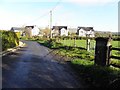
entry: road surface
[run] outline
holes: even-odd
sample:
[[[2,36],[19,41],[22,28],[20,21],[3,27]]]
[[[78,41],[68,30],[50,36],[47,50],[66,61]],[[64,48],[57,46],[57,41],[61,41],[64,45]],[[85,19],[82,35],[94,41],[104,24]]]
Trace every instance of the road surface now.
[[[45,47],[41,45],[36,42],[32,41],[24,41],[27,45],[28,46],[24,47],[17,51],[11,54],[2,57],[2,87],[5,88],[83,88],[83,86],[80,82],[75,74],[70,68],[67,64],[63,64],[58,62],[59,61],[54,60],[53,56],[49,54],[49,50]]]

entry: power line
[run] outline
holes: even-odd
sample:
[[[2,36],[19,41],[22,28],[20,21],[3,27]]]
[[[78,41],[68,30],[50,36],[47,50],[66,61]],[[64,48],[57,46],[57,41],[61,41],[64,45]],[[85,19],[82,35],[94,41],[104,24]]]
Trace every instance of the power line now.
[[[47,12],[45,13],[39,17],[38,17],[35,19],[27,23],[27,24],[33,22],[37,21],[41,19],[49,14],[49,12]]]
[[[59,0],[56,4],[51,10],[52,12],[62,1],[63,0]]]
[[[45,13],[39,17],[38,17],[35,19],[27,23],[27,24],[33,22],[37,21],[48,15],[49,15],[50,11],[56,10],[54,9],[60,4],[62,0],[59,0],[54,7],[47,12]]]

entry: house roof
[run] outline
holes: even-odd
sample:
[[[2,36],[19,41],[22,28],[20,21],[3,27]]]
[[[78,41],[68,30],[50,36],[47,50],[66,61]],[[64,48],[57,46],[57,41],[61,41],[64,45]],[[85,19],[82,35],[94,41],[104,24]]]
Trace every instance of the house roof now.
[[[32,28],[33,30],[34,26],[27,26],[24,28]]]
[[[86,31],[90,31],[90,30],[94,31],[93,27],[78,27],[77,30],[78,30],[82,29]]]
[[[53,26],[52,31],[53,29],[60,30],[63,28],[65,28],[67,31],[67,26]]]
[[[24,28],[20,27],[12,27],[11,30],[22,30]]]

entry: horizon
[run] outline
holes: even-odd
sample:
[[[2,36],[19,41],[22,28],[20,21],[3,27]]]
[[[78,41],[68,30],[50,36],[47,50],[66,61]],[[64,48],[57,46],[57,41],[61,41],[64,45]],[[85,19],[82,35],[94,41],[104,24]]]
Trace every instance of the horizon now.
[[[0,7],[1,14],[0,21],[4,21],[2,22],[0,22],[0,29],[9,29],[12,27],[23,26],[32,25],[36,25],[39,27],[48,27],[46,26],[50,25],[50,10],[52,10],[52,26],[56,26],[57,25],[61,26],[62,25],[72,27],[84,26],[85,27],[95,27],[93,28],[97,31],[105,31],[118,32],[118,1],[120,0],[106,0],[102,1],[94,0],[84,0],[86,1],[78,0],[43,0],[45,1],[37,0],[32,1],[30,0],[25,0],[27,1],[20,0],[14,1],[16,0],[1,0]]]

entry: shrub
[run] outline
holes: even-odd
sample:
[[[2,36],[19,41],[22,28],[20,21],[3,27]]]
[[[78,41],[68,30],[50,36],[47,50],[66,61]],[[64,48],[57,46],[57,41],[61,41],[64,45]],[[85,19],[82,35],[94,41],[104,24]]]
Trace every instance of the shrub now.
[[[20,38],[20,32],[15,32],[18,38]]]
[[[2,51],[7,50],[9,48],[11,48],[19,45],[19,40],[15,32],[7,31],[0,31],[2,39]]]

